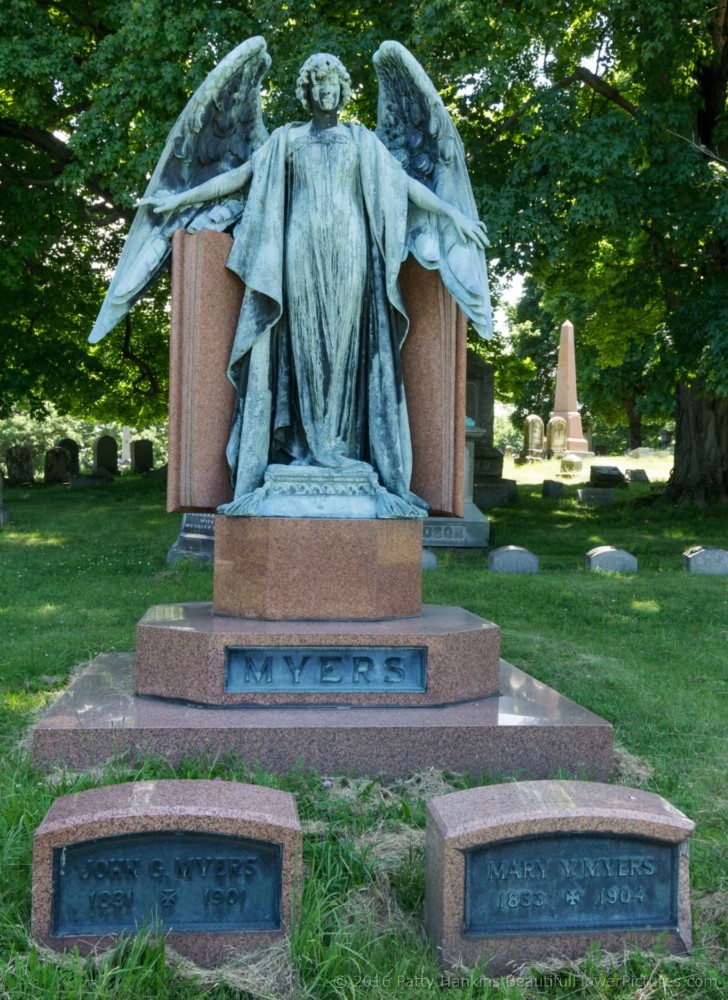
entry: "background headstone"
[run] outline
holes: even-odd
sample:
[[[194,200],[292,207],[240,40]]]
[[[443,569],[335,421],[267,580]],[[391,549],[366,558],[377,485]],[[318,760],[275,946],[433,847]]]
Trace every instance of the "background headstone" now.
[[[583,459],[576,455],[567,454],[561,458],[560,467],[560,474],[567,476],[576,476],[582,471],[583,465]]]
[[[627,477],[617,466],[592,465],[590,469],[590,486],[600,488],[624,488],[628,487]]]
[[[585,560],[586,568],[591,571],[612,572],[629,574],[638,572],[638,561],[635,556],[622,549],[610,546],[599,546],[586,553]]]
[[[612,505],[616,502],[613,490],[604,488],[582,488],[577,491],[579,501],[585,505],[594,506]]]
[[[526,417],[524,428],[524,443],[523,454],[528,458],[537,460],[543,458],[544,452],[544,426],[543,421],[538,415],[532,414]]]
[[[79,455],[80,451],[78,443],[74,440],[69,438],[61,438],[55,442],[56,447],[64,448],[68,453],[70,458],[70,470],[72,475],[78,475],[80,471]]]
[[[151,441],[144,439],[139,439],[131,442],[130,446],[131,464],[132,471],[137,472],[144,472],[151,471],[154,465],[153,456],[153,446]]]
[[[589,445],[583,434],[581,417],[578,409],[574,337],[574,327],[568,319],[561,327],[554,404],[554,408],[550,415],[551,419],[564,418],[566,443],[563,451],[582,453],[589,453]]]
[[[629,482],[636,482],[649,483],[650,481],[645,469],[633,469],[625,471]]]
[[[176,563],[183,559],[192,559],[202,562],[212,562],[214,555],[214,513],[189,513],[183,515],[180,532],[177,539],[168,552],[166,561],[170,564]]]
[[[2,471],[0,469],[0,530],[2,530],[9,521],[10,517],[9,512],[3,505],[3,484],[4,480]]]
[[[45,455],[44,464],[44,483],[49,484],[66,484],[70,483],[71,477],[71,456],[65,448],[57,446],[48,450]]]
[[[5,457],[7,476],[7,485],[11,486],[31,484],[34,480],[34,471],[33,456],[31,448],[25,445],[10,446],[6,451]]]
[[[554,456],[559,456],[567,453],[567,422],[563,417],[557,416],[552,416],[548,422],[547,427],[547,451]]]
[[[57,798],[34,836],[32,936],[57,952],[77,948],[84,955],[110,946],[120,934],[132,934],[146,922],[160,923],[168,945],[202,965],[221,965],[230,955],[248,952],[280,940],[290,929],[292,896],[301,889],[301,829],[294,798],[290,793],[228,781],[159,780],[124,784],[83,791]]]
[[[563,499],[563,484],[557,481],[551,480],[544,480],[542,487],[542,498],[553,499]]]
[[[437,558],[434,552],[432,552],[427,549],[423,549],[422,558],[422,566],[423,572],[437,568]]]
[[[539,560],[537,556],[528,550],[519,546],[509,545],[492,550],[488,555],[488,567],[491,571],[503,573],[537,573],[539,568]]]
[[[560,781],[528,781],[480,787],[431,799],[427,809],[425,915],[426,931],[445,968],[470,968],[482,962],[488,974],[497,975],[518,966],[557,959],[560,963],[582,957],[598,941],[604,953],[622,952],[627,944],[646,949],[658,946],[674,953],[688,952],[692,946],[689,882],[688,839],[695,824],[657,794],[596,782]]]
[[[688,572],[700,574],[721,575],[728,575],[728,551],[714,546],[696,546],[683,553],[683,566]]]
[[[110,435],[102,435],[94,441],[93,452],[94,470],[103,469],[112,475],[118,474],[118,446],[116,440]]]

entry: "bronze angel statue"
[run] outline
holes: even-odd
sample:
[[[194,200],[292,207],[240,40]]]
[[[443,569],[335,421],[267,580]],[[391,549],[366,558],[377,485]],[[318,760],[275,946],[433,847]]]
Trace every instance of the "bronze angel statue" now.
[[[228,370],[237,398],[227,452],[235,498],[220,513],[257,514],[263,510],[266,471],[273,465],[317,466],[324,470],[366,470],[376,495],[375,517],[426,517],[427,504],[409,491],[412,455],[399,355],[409,325],[397,281],[401,263],[410,253],[427,269],[438,269],[446,287],[480,334],[490,336],[491,318],[484,250],[488,243],[484,225],[479,222],[459,137],[442,101],[421,66],[400,43],[385,41],[373,58],[380,85],[377,132],[338,118],[351,94],[349,74],[336,56],[320,52],[303,63],[296,93],[311,117],[268,133],[263,124],[260,84],[270,62],[263,38],[251,38],[228,55],[197,90],[172,131],[137,214],[90,341],[99,341],[155,281],[169,256],[172,232],[179,227],[229,229],[234,239],[227,266],[244,280],[245,292]]]

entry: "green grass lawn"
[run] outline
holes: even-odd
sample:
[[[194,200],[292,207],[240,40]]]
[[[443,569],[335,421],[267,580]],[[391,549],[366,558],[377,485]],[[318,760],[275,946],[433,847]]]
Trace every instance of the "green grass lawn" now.
[[[483,552],[440,556],[437,569],[424,575],[424,600],[462,606],[501,625],[504,657],[613,723],[620,753],[616,780],[660,793],[698,823],[690,845],[695,951],[691,960],[656,954],[590,955],[576,966],[524,972],[521,981],[488,982],[478,970],[442,981],[422,930],[424,803],[433,795],[505,777],[425,772],[391,783],[351,775],[317,775],[301,767],[285,777],[263,774],[237,759],[191,760],[175,769],[158,759],[133,768],[122,761],[83,774],[34,772],[28,760],[27,735],[31,722],[65,685],[73,668],[101,652],[133,650],[136,623],[151,604],[212,598],[212,569],[190,564],[167,567],[164,560],[181,522],[164,512],[164,486],[153,479],[125,476],[104,488],[75,491],[62,487],[5,488],[5,502],[13,518],[0,537],[0,740],[5,763],[0,781],[0,994],[12,997],[97,998],[371,997],[392,998],[584,997],[622,999],[726,997],[728,786],[726,690],[728,686],[728,578],[691,575],[682,570],[682,551],[698,543],[728,547],[728,510],[676,510],[657,503],[649,484],[618,492],[615,507],[587,508],[577,503],[577,481],[567,483],[563,501],[541,500],[539,483],[557,472],[555,462],[515,469],[508,462],[504,474],[521,480],[519,503],[491,512],[491,545],[521,544],[540,556],[541,571],[528,577],[490,574]],[[131,779],[176,776],[248,780],[293,791],[304,826],[305,885],[289,953],[280,946],[214,973],[203,973],[165,951],[163,943],[147,935],[123,943],[97,962],[48,954],[29,940],[32,834],[57,794]],[[600,543],[623,547],[639,558],[637,576],[591,574],[584,569],[584,553]],[[666,462],[608,460],[603,463],[645,467],[654,482],[666,476]]]

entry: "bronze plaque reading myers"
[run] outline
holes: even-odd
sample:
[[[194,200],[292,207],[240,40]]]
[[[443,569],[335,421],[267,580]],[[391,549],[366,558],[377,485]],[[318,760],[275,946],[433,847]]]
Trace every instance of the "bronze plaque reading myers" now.
[[[427,647],[326,646],[322,647],[225,647],[225,692],[278,693],[282,692],[301,693],[363,693],[426,692]]]
[[[464,932],[476,935],[499,935],[534,932],[590,931],[650,928],[668,930],[677,927],[678,846],[642,838],[581,834],[568,834],[510,840],[466,851]]]
[[[194,832],[159,831],[97,839],[68,845],[54,850],[52,935],[57,936],[97,935],[137,930],[143,923],[162,925],[165,931],[179,932],[280,930],[281,923],[281,849],[279,844],[225,835]]]

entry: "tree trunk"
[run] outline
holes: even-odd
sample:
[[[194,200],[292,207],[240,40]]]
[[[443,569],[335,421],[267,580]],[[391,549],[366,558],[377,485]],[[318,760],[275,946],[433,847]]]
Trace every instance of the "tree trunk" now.
[[[635,409],[635,401],[634,397],[626,397],[623,401],[626,410],[628,426],[628,450],[633,450],[642,446],[642,415],[639,411]]]
[[[709,503],[728,504],[728,399],[704,395],[699,384],[688,386],[681,384],[677,387],[676,402],[675,462],[667,488],[667,499],[675,504],[704,506]]]

